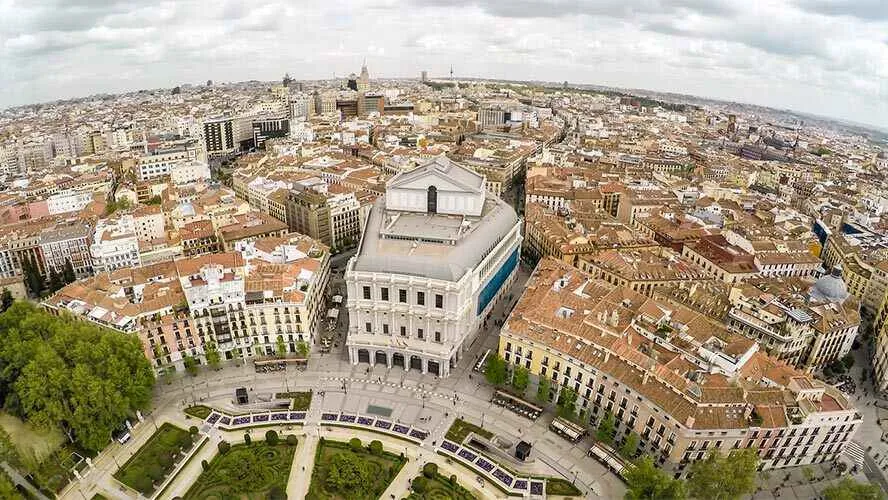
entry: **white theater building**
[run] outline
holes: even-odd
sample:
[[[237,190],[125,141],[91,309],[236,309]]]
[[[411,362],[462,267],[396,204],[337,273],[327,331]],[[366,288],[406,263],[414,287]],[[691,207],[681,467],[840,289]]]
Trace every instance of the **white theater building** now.
[[[347,343],[351,362],[396,366],[446,376],[469,346],[489,313],[516,276],[521,246],[520,221],[510,205],[484,191],[485,178],[440,156],[415,169],[397,174],[387,183],[386,192],[373,206],[356,255],[349,261],[345,275],[348,297],[349,329]]]

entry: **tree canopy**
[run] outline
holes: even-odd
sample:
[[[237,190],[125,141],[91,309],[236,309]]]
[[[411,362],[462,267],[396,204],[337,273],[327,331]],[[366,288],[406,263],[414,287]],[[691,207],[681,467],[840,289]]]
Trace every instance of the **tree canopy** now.
[[[331,459],[326,481],[326,486],[329,490],[344,493],[358,493],[363,492],[365,487],[373,483],[373,471],[362,461],[351,453],[336,453]]]
[[[709,453],[704,459],[694,462],[690,468],[690,477],[688,481],[688,487],[690,495],[696,498],[716,500],[729,500],[741,498],[755,490],[755,476],[758,459],[757,451],[752,448],[731,451],[728,455],[722,455],[716,449]]]
[[[606,411],[599,424],[596,431],[596,439],[601,442],[603,442],[608,445],[612,445],[616,433],[614,416],[610,411]]]
[[[671,478],[668,474],[662,471],[655,466],[650,456],[644,456],[635,463],[636,467],[628,469],[625,476],[627,487],[627,491],[624,496],[624,500],[682,500],[686,498],[685,486],[683,481]]]
[[[487,381],[492,385],[499,386],[505,383],[507,379],[507,367],[505,362],[497,353],[488,359],[485,369],[485,376]]]
[[[512,379],[512,385],[514,389],[522,393],[525,391],[529,383],[529,370],[522,366],[516,365],[513,370]]]
[[[88,450],[100,450],[110,441],[112,432],[137,410],[145,407],[151,399],[154,376],[137,338],[99,327],[90,323],[54,316],[28,303],[16,301],[0,318],[0,402],[8,411],[38,426],[61,428],[69,438]]]
[[[883,500],[885,497],[878,484],[872,483],[860,483],[846,476],[838,483],[830,486],[823,490],[822,495],[825,500]]]

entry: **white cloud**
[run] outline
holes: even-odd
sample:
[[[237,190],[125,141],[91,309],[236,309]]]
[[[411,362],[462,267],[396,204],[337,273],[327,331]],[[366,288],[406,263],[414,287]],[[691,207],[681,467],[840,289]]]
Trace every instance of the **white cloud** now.
[[[456,75],[591,83],[689,93],[825,114],[888,127],[888,13],[883,0],[317,0],[246,3],[236,0],[147,2],[143,0],[0,0],[0,19],[16,21],[0,23],[0,106],[112,91],[171,86],[183,82],[277,79],[287,71],[295,78],[324,78],[356,72],[366,56],[372,76],[414,76],[427,69],[431,75],[445,75],[453,64]]]

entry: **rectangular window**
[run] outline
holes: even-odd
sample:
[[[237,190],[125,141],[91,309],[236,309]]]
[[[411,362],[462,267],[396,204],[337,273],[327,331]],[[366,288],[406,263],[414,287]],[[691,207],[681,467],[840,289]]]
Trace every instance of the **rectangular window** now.
[[[370,322],[366,322],[365,325],[365,329],[367,333],[371,333],[372,329],[372,326]]]
[[[403,289],[399,289],[399,303],[407,303],[407,290]]]
[[[387,287],[383,287],[382,289],[381,287],[381,300],[386,301],[390,300],[389,299],[389,290]]]
[[[424,330],[421,328],[420,327],[417,331],[417,335],[420,340],[423,340],[424,338]]]
[[[440,309],[443,308],[443,295],[439,294],[435,294],[435,307]]]
[[[387,324],[383,324],[383,334],[388,335],[389,333],[389,325]]]
[[[438,331],[436,331],[434,335],[434,338],[435,342],[441,342],[441,333]]]
[[[421,306],[425,306],[425,293],[423,292],[417,292],[417,304]]]
[[[400,334],[402,337],[406,337],[406,328],[405,326],[401,326],[400,329]]]
[[[363,286],[363,297],[366,301],[367,300],[371,299],[371,290],[369,286]]]

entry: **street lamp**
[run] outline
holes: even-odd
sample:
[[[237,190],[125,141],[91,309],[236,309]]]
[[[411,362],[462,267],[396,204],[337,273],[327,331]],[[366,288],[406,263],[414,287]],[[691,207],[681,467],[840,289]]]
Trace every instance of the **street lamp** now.
[[[577,479],[578,474],[578,470],[574,470],[574,478],[572,482],[572,484],[575,484]]]
[[[484,427],[484,423],[485,415],[482,411],[481,418],[481,426],[482,430]]]

